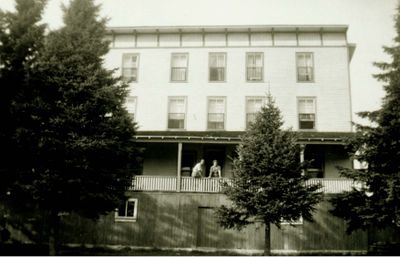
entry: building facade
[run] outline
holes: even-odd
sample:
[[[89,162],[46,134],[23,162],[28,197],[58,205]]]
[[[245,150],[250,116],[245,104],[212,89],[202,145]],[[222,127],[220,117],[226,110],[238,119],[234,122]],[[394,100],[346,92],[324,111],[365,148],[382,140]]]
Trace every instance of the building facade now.
[[[229,202],[220,192],[220,181],[228,181],[232,171],[232,162],[239,139],[264,103],[268,92],[273,96],[282,114],[285,128],[290,128],[299,135],[299,143],[303,148],[298,160],[312,160],[312,165],[307,172],[312,178],[308,183],[322,183],[326,198],[351,188],[353,182],[339,177],[337,166],[349,167],[353,165],[345,152],[343,139],[352,132],[352,118],[349,67],[355,46],[347,42],[347,26],[219,26],[182,27],[117,27],[107,29],[111,49],[105,59],[105,67],[116,70],[130,86],[130,94],[126,102],[127,109],[138,126],[136,139],[144,148],[142,168],[133,180],[128,201],[122,204],[115,215],[104,217],[100,223],[86,225],[65,235],[65,241],[76,243],[76,235],[87,244],[122,245],[126,246],[215,250],[229,249],[248,251],[263,251],[263,225],[254,225],[241,232],[224,230],[216,225],[213,209]],[[367,244],[366,234],[361,232],[350,235],[345,234],[346,225],[343,221],[329,214],[329,203],[325,201],[317,207],[314,223],[301,220],[294,224],[283,224],[282,229],[273,228],[272,239],[272,252],[331,252],[361,252],[366,250]],[[222,178],[208,178],[212,160],[217,160],[222,169]],[[191,177],[194,165],[201,159],[205,160],[203,179]],[[95,230],[104,232],[91,234]]]

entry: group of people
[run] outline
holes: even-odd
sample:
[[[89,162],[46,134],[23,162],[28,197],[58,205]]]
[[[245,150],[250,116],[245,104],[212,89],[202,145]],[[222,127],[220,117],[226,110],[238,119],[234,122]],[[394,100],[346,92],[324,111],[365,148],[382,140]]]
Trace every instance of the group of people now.
[[[205,163],[204,159],[202,159],[193,167],[192,176],[192,177],[197,178],[199,178],[203,177],[204,171],[204,163]],[[213,164],[210,168],[210,170],[208,178],[219,177],[221,177],[221,168],[218,164],[218,162],[217,160],[213,160]]]

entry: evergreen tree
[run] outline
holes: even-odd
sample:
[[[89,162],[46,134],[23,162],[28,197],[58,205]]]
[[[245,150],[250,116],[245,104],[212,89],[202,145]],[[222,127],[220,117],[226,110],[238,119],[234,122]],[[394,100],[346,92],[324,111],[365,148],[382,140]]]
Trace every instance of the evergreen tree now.
[[[0,115],[3,121],[0,129],[0,225],[1,233],[7,233],[6,226],[9,222],[10,217],[6,214],[11,206],[9,205],[14,203],[15,208],[25,206],[19,202],[13,202],[10,197],[10,186],[16,182],[19,170],[17,166],[22,163],[22,156],[18,154],[16,139],[18,130],[22,127],[26,116],[30,114],[25,112],[26,102],[26,96],[30,96],[31,88],[29,82],[29,76],[32,72],[34,65],[43,46],[45,25],[40,25],[41,15],[45,4],[45,0],[15,0],[15,12],[4,12],[0,10],[0,86],[1,90],[0,99]]]
[[[265,245],[264,254],[269,256],[271,252],[270,241],[270,224],[274,224],[279,228],[282,220],[294,221],[302,217],[307,220],[312,220],[312,214],[314,207],[321,199],[321,194],[317,192],[319,185],[305,185],[306,177],[302,175],[302,171],[305,166],[299,162],[300,151],[296,136],[293,132],[280,129],[283,124],[279,109],[275,106],[271,95],[268,95],[266,105],[256,117],[256,121],[251,124],[250,128],[243,136],[237,150],[238,157],[234,159],[233,175],[231,184],[225,184],[223,191],[232,202],[232,207],[222,206],[217,210],[219,224],[225,228],[233,228],[240,229],[249,224],[259,221],[265,224]]]
[[[333,199],[334,209],[332,213],[345,219],[348,223],[348,233],[357,229],[367,229],[371,227],[382,228],[392,227],[400,231],[400,132],[400,12],[400,8],[395,19],[395,26],[397,33],[394,47],[384,47],[384,51],[393,57],[390,63],[383,62],[374,64],[384,72],[373,76],[386,84],[384,88],[386,92],[381,109],[377,111],[360,113],[361,117],[367,118],[372,122],[370,127],[358,125],[355,137],[349,140],[349,151],[353,158],[368,165],[367,169],[360,170],[350,169],[341,169],[344,176],[355,180],[360,186]]]
[[[15,182],[10,187],[10,199],[38,208],[48,215],[49,229],[49,250],[52,256],[56,252],[60,214],[74,212],[93,219],[114,210],[124,197],[125,191],[131,183],[133,173],[129,165],[135,163],[136,148],[134,142],[134,125],[123,105],[128,92],[127,85],[123,83],[108,70],[103,67],[103,57],[108,51],[109,42],[104,40],[106,20],[98,18],[99,6],[94,5],[93,0],[73,0],[68,7],[64,7],[64,27],[47,35],[44,47],[35,63],[27,80],[30,87],[29,95],[25,95],[21,113],[25,113],[23,122],[16,131],[14,141],[18,147],[17,152],[21,157]]]
[[[24,107],[24,99],[30,89],[28,80],[34,64],[38,58],[38,54],[43,45],[45,25],[38,24],[41,19],[41,15],[45,4],[45,0],[16,0],[15,12],[4,12],[0,10],[0,86],[1,90],[0,99],[0,115],[3,121],[0,127],[0,148],[1,152],[0,171],[0,199],[2,199],[7,189],[5,185],[11,181],[15,163],[18,163],[19,157],[15,152],[15,142],[13,142],[17,128],[24,119],[24,113],[22,110]]]

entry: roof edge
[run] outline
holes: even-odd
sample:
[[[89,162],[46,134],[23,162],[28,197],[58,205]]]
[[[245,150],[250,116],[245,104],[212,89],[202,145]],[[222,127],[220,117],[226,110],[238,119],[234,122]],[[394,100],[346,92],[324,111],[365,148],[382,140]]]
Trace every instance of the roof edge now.
[[[193,25],[172,26],[113,26],[107,27],[106,30],[111,33],[134,33],[132,32],[141,33],[167,33],[190,32],[199,32],[203,31],[208,32],[252,32],[252,31],[256,32],[265,31],[265,32],[272,31],[283,32],[287,31],[316,32],[322,31],[331,32],[347,32],[348,28],[348,25],[339,24],[323,25],[316,24],[310,25],[296,24],[298,25],[200,25],[192,26]]]

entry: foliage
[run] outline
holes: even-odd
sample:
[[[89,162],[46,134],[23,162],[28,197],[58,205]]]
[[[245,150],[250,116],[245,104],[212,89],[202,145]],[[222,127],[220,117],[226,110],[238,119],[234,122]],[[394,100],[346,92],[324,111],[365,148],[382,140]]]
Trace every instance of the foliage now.
[[[250,128],[243,136],[237,150],[238,157],[234,159],[232,183],[224,186],[224,192],[232,202],[232,206],[221,206],[217,211],[219,223],[223,227],[240,229],[249,224],[260,221],[267,225],[274,224],[279,227],[282,220],[294,221],[302,217],[308,220],[312,220],[312,214],[314,207],[321,199],[321,194],[316,192],[321,187],[317,185],[306,185],[306,177],[302,175],[302,170],[306,167],[299,161],[300,151],[296,135],[290,131],[281,129],[283,124],[279,109],[275,106],[271,95],[268,95],[266,105],[256,117],[256,121],[251,124]]]
[[[14,101],[15,117],[18,121],[12,131],[12,144],[17,146],[15,153],[20,161],[13,164],[12,172],[13,180],[6,184],[10,202],[16,202],[26,207],[38,208],[50,216],[50,229],[56,229],[60,213],[76,212],[90,218],[95,218],[114,210],[124,197],[125,191],[131,182],[137,149],[134,143],[135,127],[123,104],[128,93],[127,85],[123,83],[110,71],[103,67],[103,59],[108,50],[109,42],[104,40],[106,19],[98,19],[99,6],[94,5],[93,0],[73,0],[68,7],[64,7],[64,27],[47,35],[43,47],[37,50],[35,57],[29,65],[29,69],[20,72],[17,65],[10,64],[9,72],[11,77],[17,77],[22,74],[23,81],[11,81],[10,86],[16,85],[18,100]],[[29,40],[35,40],[36,36],[29,33]],[[17,13],[15,19],[25,19]],[[23,29],[30,24],[23,24]],[[1,54],[7,55],[6,49]]]
[[[386,92],[381,109],[377,111],[360,113],[360,117],[367,118],[372,122],[372,126],[365,126],[357,125],[357,132],[355,137],[350,139],[348,145],[349,151],[353,158],[368,165],[367,169],[359,170],[341,168],[343,176],[353,179],[358,182],[360,186],[333,199],[334,210],[332,212],[336,215],[344,218],[348,223],[348,233],[357,229],[366,229],[372,226],[379,228],[392,227],[400,228],[400,122],[400,8],[395,20],[396,34],[394,47],[384,47],[384,51],[392,56],[392,62],[388,63],[384,62],[374,64],[381,69],[383,73],[374,75],[378,80],[386,83],[384,87]]]
[[[7,186],[13,178],[13,170],[16,164],[20,162],[20,158],[16,152],[15,135],[16,130],[22,124],[21,109],[24,96],[29,94],[30,88],[28,80],[29,76],[38,57],[38,53],[43,46],[45,25],[39,23],[44,6],[45,1],[36,0],[16,0],[16,13],[0,11],[0,85],[1,89],[0,100],[0,114],[3,120],[0,130],[0,139],[1,159],[0,173],[1,177],[0,182],[0,199],[5,197],[7,190]]]

